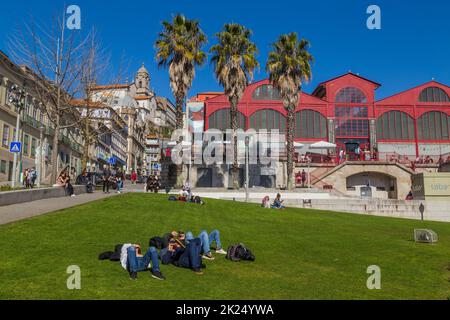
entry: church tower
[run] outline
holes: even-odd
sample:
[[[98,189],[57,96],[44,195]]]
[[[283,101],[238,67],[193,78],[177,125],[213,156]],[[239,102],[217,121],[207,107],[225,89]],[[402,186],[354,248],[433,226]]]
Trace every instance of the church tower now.
[[[141,67],[138,71],[135,78],[136,94],[138,95],[142,95],[146,96],[150,95],[150,77],[149,73],[145,67],[144,62]]]

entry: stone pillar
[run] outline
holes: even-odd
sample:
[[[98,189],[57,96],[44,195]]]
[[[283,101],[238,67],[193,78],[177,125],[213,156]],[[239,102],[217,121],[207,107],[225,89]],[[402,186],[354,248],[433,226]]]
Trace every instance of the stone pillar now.
[[[335,143],[336,140],[335,135],[335,120],[333,119],[328,119],[328,139],[330,143]]]

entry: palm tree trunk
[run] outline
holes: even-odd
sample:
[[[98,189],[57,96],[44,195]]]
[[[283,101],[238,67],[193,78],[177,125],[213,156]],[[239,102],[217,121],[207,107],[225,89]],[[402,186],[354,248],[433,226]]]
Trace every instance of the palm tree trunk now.
[[[176,102],[176,129],[181,130],[182,130],[184,125],[183,112],[183,106],[184,98],[177,97]],[[184,166],[182,163],[181,165],[177,165],[176,169],[177,177],[176,187],[180,188],[185,184],[185,180],[186,178],[183,171]],[[178,142],[182,142],[183,139],[181,135]]]
[[[183,117],[183,106],[184,98],[177,98],[176,101],[176,129],[183,129],[184,120]]]
[[[230,111],[230,118],[233,140],[233,158],[232,177],[233,189],[237,191],[240,187],[239,180],[239,176],[238,153],[238,146],[237,131],[238,127],[237,118],[237,106],[238,102],[236,98],[232,98],[230,102],[231,106]]]
[[[295,130],[294,115],[293,108],[289,108],[288,110],[287,117],[287,189],[289,190],[293,190],[294,188],[293,181],[293,165],[294,143],[294,134]]]

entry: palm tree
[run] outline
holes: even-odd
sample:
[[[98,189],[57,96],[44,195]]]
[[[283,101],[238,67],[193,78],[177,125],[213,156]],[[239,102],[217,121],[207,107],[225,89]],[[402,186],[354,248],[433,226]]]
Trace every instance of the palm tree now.
[[[297,34],[293,32],[285,35],[281,35],[277,41],[272,46],[273,50],[269,54],[266,69],[269,74],[271,83],[278,89],[284,106],[287,111],[287,189],[293,190],[293,166],[294,144],[294,136],[295,130],[294,113],[299,100],[301,90],[302,80],[307,82],[312,78],[311,64],[313,57],[309,52],[309,42],[304,39],[299,40]]]
[[[237,132],[238,127],[237,118],[238,112],[237,108],[240,101],[249,82],[253,77],[254,70],[260,65],[256,59],[257,47],[250,39],[252,31],[239,24],[233,23],[224,25],[223,30],[215,35],[219,42],[209,50],[213,54],[211,61],[214,66],[215,74],[220,84],[224,87],[224,91],[227,96],[231,106],[230,111],[231,127],[233,134],[233,168],[232,172],[233,188],[239,189],[238,178],[237,141]]]
[[[173,19],[172,23],[165,21],[163,23],[164,30],[160,33],[155,45],[157,51],[156,58],[160,67],[169,67],[170,85],[175,98],[177,115],[176,128],[183,129],[183,104],[195,76],[195,66],[199,66],[203,65],[206,59],[206,53],[202,51],[202,47],[206,44],[207,40],[206,36],[200,28],[198,20],[189,20],[184,15],[178,14]]]

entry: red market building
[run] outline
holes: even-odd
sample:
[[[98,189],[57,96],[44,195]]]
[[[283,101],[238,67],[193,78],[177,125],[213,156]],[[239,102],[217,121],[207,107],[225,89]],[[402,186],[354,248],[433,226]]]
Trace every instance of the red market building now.
[[[302,92],[295,113],[296,128],[294,141],[308,144],[324,140],[337,144],[338,150],[343,149],[350,155],[358,145],[363,150],[370,150],[381,160],[391,157],[401,157],[412,160],[422,156],[430,156],[436,160],[440,157],[448,157],[450,153],[450,87],[435,81],[429,82],[381,100],[375,100],[375,92],[380,84],[352,73],[349,73],[319,84],[312,94]],[[286,113],[277,91],[267,79],[250,84],[247,88],[238,106],[238,121],[240,129],[279,129],[281,133],[286,131]],[[209,97],[204,101],[205,131],[212,128],[224,130],[230,128],[229,102],[224,94]]]

